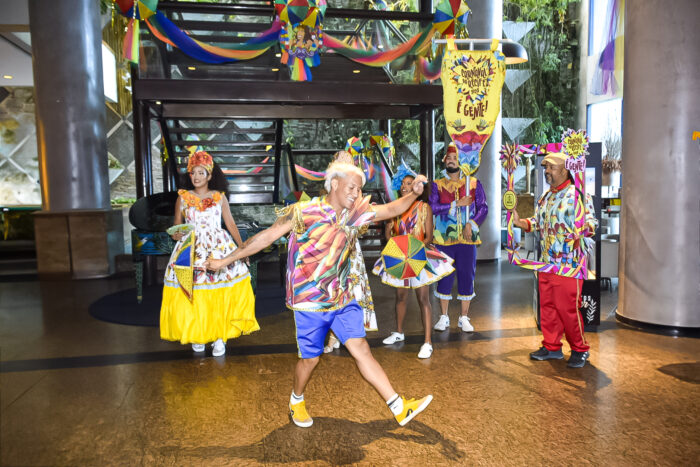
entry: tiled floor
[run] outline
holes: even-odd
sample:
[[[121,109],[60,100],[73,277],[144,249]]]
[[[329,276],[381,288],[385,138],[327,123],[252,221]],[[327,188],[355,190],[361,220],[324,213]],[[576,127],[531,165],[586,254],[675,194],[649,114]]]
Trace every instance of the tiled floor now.
[[[307,406],[316,423],[307,430],[291,425],[286,411],[296,357],[291,314],[285,311],[260,318],[261,332],[230,342],[226,358],[194,357],[188,348],[159,340],[157,328],[126,326],[97,321],[87,314],[87,306],[101,296],[131,286],[130,279],[71,282],[0,282],[1,387],[0,392],[0,464],[5,465],[336,465],[341,464],[384,465],[697,465],[700,460],[700,340],[643,333],[620,326],[608,314],[615,308],[616,294],[607,292],[601,305],[606,319],[596,332],[586,334],[592,346],[591,363],[581,370],[568,369],[564,361],[532,362],[527,354],[538,347],[540,338],[532,317],[532,274],[501,262],[478,265],[477,294],[471,313],[476,332],[468,335],[456,330],[456,303],[450,333],[434,333],[435,354],[425,362],[415,358],[422,340],[416,303],[412,300],[407,321],[408,342],[386,348],[379,342],[394,328],[392,291],[371,279],[381,332],[369,334],[374,354],[398,390],[412,397],[431,393],[436,397],[427,410],[403,429],[394,422],[381,398],[363,381],[345,349],[323,357],[306,392]]]

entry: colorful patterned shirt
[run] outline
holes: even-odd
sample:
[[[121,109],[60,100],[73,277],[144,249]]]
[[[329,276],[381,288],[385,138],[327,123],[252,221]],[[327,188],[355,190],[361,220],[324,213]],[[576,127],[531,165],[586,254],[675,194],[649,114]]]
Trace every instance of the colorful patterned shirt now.
[[[467,216],[467,208],[456,206],[457,200],[466,196],[466,182],[464,178],[453,180],[447,177],[435,181],[432,185],[429,201],[434,217],[434,235],[433,242],[438,245],[471,244],[477,245],[481,244],[479,232],[479,227],[485,219],[488,213],[488,208],[483,188],[480,182],[474,177],[470,177],[470,189],[469,195],[474,199],[469,208],[469,216]],[[467,222],[471,223],[472,231],[471,239],[464,239],[462,232]]]
[[[528,225],[527,232],[532,231],[534,227],[540,234],[541,261],[559,266],[577,267],[580,261],[579,248],[580,239],[576,237],[575,226],[575,186],[568,180],[562,184],[544,193],[538,201],[534,217],[525,220]],[[591,197],[587,193],[585,214],[586,220],[584,236],[593,236],[598,223]]]
[[[296,311],[330,311],[341,309],[354,299],[350,274],[350,256],[357,244],[357,238],[363,228],[372,222],[376,214],[369,203],[370,196],[357,201],[352,210],[344,210],[338,217],[332,206],[326,202],[325,197],[294,204],[284,211],[283,216],[292,213],[292,230],[290,234],[288,248],[287,293],[287,307]]]

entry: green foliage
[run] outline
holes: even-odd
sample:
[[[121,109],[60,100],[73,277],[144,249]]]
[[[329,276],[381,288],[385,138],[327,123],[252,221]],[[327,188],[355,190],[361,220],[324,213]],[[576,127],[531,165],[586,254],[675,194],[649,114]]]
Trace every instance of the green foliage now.
[[[540,144],[559,141],[564,130],[575,125],[577,110],[577,97],[579,66],[578,62],[579,46],[577,38],[577,30],[578,20],[575,16],[575,4],[579,0],[505,0],[504,5],[504,21],[528,21],[535,22],[535,26],[521,41],[528,51],[529,62],[511,68],[533,71],[532,77],[512,94],[504,87],[502,105],[504,117],[514,117],[535,118],[533,124],[518,137],[520,142]],[[510,142],[504,132],[504,142]]]

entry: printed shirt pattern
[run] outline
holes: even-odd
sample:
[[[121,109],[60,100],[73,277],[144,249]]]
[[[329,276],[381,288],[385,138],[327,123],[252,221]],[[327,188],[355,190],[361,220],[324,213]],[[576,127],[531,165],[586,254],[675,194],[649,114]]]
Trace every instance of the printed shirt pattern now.
[[[579,246],[580,240],[576,234],[574,222],[575,216],[575,186],[568,180],[558,187],[547,191],[538,201],[534,217],[527,219],[530,232],[534,227],[540,234],[541,261],[558,266],[577,267],[580,261],[579,252]],[[598,225],[591,196],[586,194],[586,236],[591,236]]]
[[[432,184],[429,202],[433,212],[434,220],[434,234],[433,243],[441,245],[466,244],[481,245],[479,228],[488,214],[488,208],[482,185],[475,177],[470,177],[470,195],[474,200],[469,207],[469,218],[467,218],[467,207],[456,207],[456,201],[466,196],[466,182],[464,178],[453,180],[449,178],[438,179]],[[465,239],[462,233],[467,221],[472,225],[472,239]]]
[[[287,283],[287,305],[290,309],[298,311],[331,311],[345,307],[354,298],[349,261],[352,251],[356,247],[358,234],[362,227],[372,222],[376,214],[369,204],[370,196],[357,201],[352,210],[345,210],[338,215],[324,197],[297,203],[291,207],[292,213],[292,230],[289,240]]]

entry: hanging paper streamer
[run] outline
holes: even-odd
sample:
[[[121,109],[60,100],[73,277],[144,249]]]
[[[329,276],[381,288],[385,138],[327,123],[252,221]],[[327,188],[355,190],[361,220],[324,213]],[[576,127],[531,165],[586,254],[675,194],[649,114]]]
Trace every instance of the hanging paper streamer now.
[[[227,169],[221,171],[226,175],[239,175],[256,174],[262,171],[263,166],[259,166],[245,170],[241,170]],[[268,155],[260,164],[264,164],[269,161],[270,157]]]
[[[295,169],[298,175],[307,180],[312,181],[323,181],[325,177],[325,172],[320,172],[312,171],[301,166],[295,163]]]
[[[187,55],[202,62],[216,64],[256,58],[264,53],[277,42],[281,42],[283,53],[282,62],[288,64],[292,72],[292,79],[302,81],[311,79],[310,67],[319,65],[321,46],[366,66],[381,67],[395,60],[409,56],[418,57],[417,70],[429,80],[436,80],[439,76],[440,55],[430,62],[423,58],[430,52],[432,38],[436,35],[453,34],[456,24],[466,24],[470,10],[463,0],[442,0],[438,5],[433,23],[427,26],[405,42],[388,50],[389,36],[383,23],[379,22],[368,44],[358,35],[344,41],[323,33],[322,22],[327,5],[326,0],[276,0],[275,5],[277,16],[268,30],[244,43],[221,46],[206,43],[192,38],[157,10],[157,0],[139,0],[134,10],[134,0],[116,0],[120,13],[132,20],[124,44],[125,56],[138,61],[139,20],[144,20],[152,34],[165,43],[178,48]]]
[[[498,40],[492,42],[491,49],[486,51],[456,50],[454,42],[448,39],[448,49],[443,59],[442,76],[445,122],[450,136],[457,147],[460,166],[465,175],[470,175],[478,170],[482,150],[493,130],[500,110],[500,95],[505,76],[505,57],[497,50]]]
[[[508,175],[507,180],[507,190],[504,196],[504,206],[510,196],[505,196],[513,190],[513,174],[520,162],[520,156],[524,153],[529,153],[545,151],[547,147],[554,149],[559,149],[569,156],[565,163],[567,168],[574,176],[576,194],[575,201],[575,230],[569,239],[577,240],[579,261],[577,267],[563,266],[524,259],[520,257],[518,249],[513,240],[513,226],[511,209],[516,206],[505,206],[509,210],[507,214],[507,251],[510,262],[527,269],[549,273],[580,279],[588,279],[587,259],[584,249],[585,212],[586,208],[584,195],[585,157],[588,153],[588,142],[585,130],[576,131],[569,129],[562,135],[563,143],[552,143],[538,147],[530,145],[504,145],[501,150],[501,162]]]
[[[387,167],[384,163],[379,163],[379,171],[383,187],[388,200],[392,201],[398,198],[395,191],[391,189],[392,177]]]

